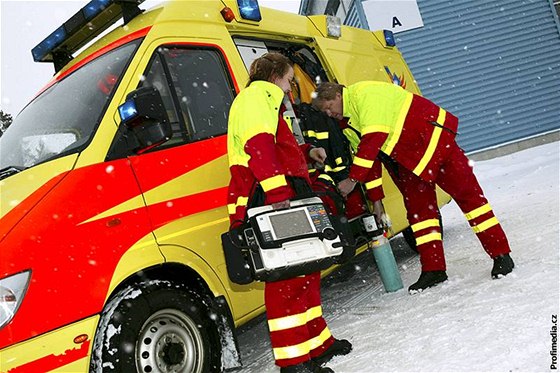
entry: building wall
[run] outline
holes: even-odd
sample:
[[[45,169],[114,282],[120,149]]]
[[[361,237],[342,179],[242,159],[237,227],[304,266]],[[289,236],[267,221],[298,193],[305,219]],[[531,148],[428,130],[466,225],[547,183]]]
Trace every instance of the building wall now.
[[[560,28],[555,8],[551,0],[520,1],[502,0],[464,0],[451,2],[447,0],[417,0],[425,27],[396,34],[397,45],[408,63],[424,95],[460,117],[458,142],[466,150],[471,152],[558,130],[560,126]],[[360,26],[364,24],[363,10],[359,1],[347,8],[346,24]]]

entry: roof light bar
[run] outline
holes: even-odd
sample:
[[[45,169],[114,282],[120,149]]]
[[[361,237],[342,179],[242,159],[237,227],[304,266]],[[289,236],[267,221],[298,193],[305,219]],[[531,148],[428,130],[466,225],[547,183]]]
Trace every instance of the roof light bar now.
[[[58,28],[46,38],[42,42],[32,49],[32,53],[34,61],[38,62],[51,51],[63,42],[67,37],[67,33],[63,25]]]
[[[110,0],[91,0],[83,9],[82,7],[82,11],[86,19],[89,20],[93,19],[98,13],[99,15],[100,10],[104,9],[109,6],[112,1]]]
[[[40,43],[32,49],[32,54],[35,62],[53,62],[55,66],[55,71],[58,71],[72,59],[72,54],[78,50],[116,22],[119,18],[124,18],[124,25],[143,11],[137,6],[145,0],[91,0],[88,4],[81,9]]]

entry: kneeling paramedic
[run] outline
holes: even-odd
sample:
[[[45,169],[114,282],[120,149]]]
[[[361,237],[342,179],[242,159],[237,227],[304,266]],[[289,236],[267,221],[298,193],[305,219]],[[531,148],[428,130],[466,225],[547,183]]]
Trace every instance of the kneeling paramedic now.
[[[326,157],[324,149],[305,144],[299,147],[289,125],[282,117],[282,102],[285,94],[290,91],[294,72],[290,61],[283,55],[276,53],[268,53],[256,59],[250,66],[248,85],[235,99],[230,110],[228,128],[228,154],[231,177],[228,194],[228,207],[232,229],[246,222],[247,208],[271,204],[275,208],[285,208],[290,206],[289,199],[311,191],[306,162],[323,162]],[[281,372],[333,372],[330,368],[321,366],[336,355],[344,355],[350,352],[352,347],[349,341],[335,339],[331,334],[322,315],[320,292],[320,272],[278,281],[265,283],[265,304],[271,343],[276,364],[281,367]]]
[[[323,83],[317,89],[315,99],[321,110],[338,119],[349,118],[349,125],[360,138],[348,178],[337,184],[343,196],[349,194],[357,183],[369,180],[368,197],[375,203],[383,198],[381,179],[381,165],[377,156],[390,158],[395,167],[388,168],[389,173],[403,195],[408,219],[414,233],[422,267],[422,272],[418,281],[409,287],[409,292],[414,293],[435,285],[447,279],[435,185],[439,186],[453,198],[462,210],[485,250],[494,262],[490,276],[497,278],[507,275],[514,267],[507,238],[482,191],[467,157],[455,141],[458,124],[458,118],[423,97],[413,94],[394,84],[371,81],[364,81],[346,87],[335,83]]]

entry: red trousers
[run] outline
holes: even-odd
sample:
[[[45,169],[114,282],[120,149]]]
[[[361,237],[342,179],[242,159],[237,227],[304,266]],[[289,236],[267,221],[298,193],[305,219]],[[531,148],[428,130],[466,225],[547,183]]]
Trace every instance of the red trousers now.
[[[319,355],[332,345],[334,339],[331,334],[322,315],[320,288],[320,272],[312,274],[274,282],[266,282],[265,287],[265,304],[271,343],[276,364],[281,367],[298,364],[309,360]]]
[[[455,143],[450,150],[448,155],[439,165],[438,175],[434,182],[428,182],[415,175],[409,170],[399,165],[396,170],[387,167],[388,171],[396,185],[403,195],[408,219],[414,233],[422,267],[422,271],[433,271],[446,269],[439,218],[439,211],[436,198],[436,184],[453,198],[465,215],[469,223],[485,250],[491,258],[510,252],[510,248],[504,232],[488,203],[465,154]]]

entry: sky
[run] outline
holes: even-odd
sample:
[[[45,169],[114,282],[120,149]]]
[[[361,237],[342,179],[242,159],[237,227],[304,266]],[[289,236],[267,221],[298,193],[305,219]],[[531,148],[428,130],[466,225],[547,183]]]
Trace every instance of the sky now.
[[[353,351],[347,356],[336,357],[327,365],[338,373],[413,372],[542,372],[551,371],[553,344],[555,339],[557,356],[557,333],[551,334],[554,327],[558,330],[559,296],[559,143],[555,142],[490,160],[474,163],[474,171],[508,237],[515,266],[513,272],[504,278],[492,280],[490,274],[492,262],[482,248],[457,205],[453,202],[442,208],[444,244],[449,280],[420,294],[410,295],[404,289],[391,293],[385,293],[371,252],[367,251],[334,275],[323,279],[322,296],[323,313],[334,337],[348,339],[353,345]],[[261,322],[243,331],[239,338],[244,369],[240,372],[276,373],[280,370],[274,366],[266,324]],[[405,288],[417,280],[420,272],[419,257],[412,252],[398,235],[391,242]],[[560,365],[556,359],[556,371]]]
[[[14,1],[0,0],[0,101],[0,109],[15,117],[19,112],[50,79],[55,72],[52,63],[37,63],[32,60],[31,49],[35,46],[89,2],[72,0],[62,1],[30,1],[20,0]],[[297,13],[299,9],[300,0],[259,0],[260,5]],[[148,0],[142,4],[141,8],[150,8],[163,2],[159,0]]]

